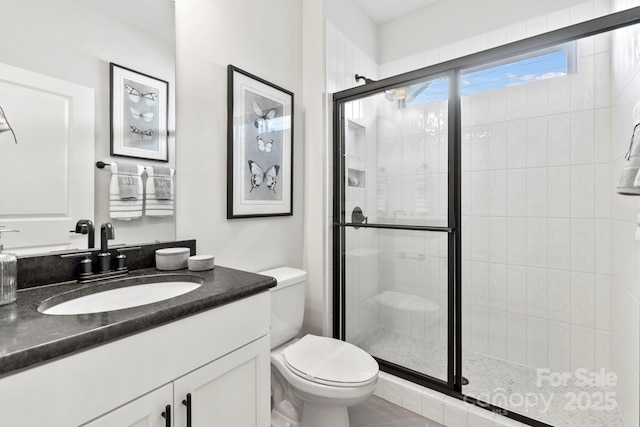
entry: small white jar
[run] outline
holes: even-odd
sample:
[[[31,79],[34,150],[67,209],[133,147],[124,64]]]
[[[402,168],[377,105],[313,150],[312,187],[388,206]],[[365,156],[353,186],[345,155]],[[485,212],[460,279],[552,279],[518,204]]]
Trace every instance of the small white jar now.
[[[159,270],[177,270],[187,268],[187,264],[190,253],[190,249],[185,247],[178,247],[172,248],[159,249],[155,251],[156,268]]]
[[[205,271],[210,270],[214,268],[214,255],[195,255],[188,258],[188,269],[191,271]]]

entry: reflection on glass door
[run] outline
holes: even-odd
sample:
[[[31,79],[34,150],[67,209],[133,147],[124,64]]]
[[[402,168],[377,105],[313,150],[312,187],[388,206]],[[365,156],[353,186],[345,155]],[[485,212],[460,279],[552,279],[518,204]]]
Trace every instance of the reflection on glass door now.
[[[382,363],[400,366],[444,382],[448,381],[449,344],[448,323],[449,302],[448,297],[449,240],[448,153],[449,78],[439,78],[421,81],[342,104],[343,174],[340,203],[341,266],[343,297],[342,338],[366,350]]]

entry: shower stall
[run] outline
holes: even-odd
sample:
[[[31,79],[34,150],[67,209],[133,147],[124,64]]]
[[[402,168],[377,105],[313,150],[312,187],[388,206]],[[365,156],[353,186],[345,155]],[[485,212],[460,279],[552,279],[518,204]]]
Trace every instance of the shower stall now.
[[[623,281],[633,276],[623,262],[635,259],[619,252],[620,241],[633,240],[633,228],[622,219],[638,206],[614,192],[630,137],[635,137],[633,106],[640,98],[640,19],[636,8],[411,72],[368,83],[334,94],[334,210],[333,214],[334,336],[355,344],[376,357],[383,371],[535,426],[629,426],[629,402],[637,401],[637,383],[623,375],[625,362],[637,370],[637,352],[624,342],[637,331],[616,313],[626,302]]]

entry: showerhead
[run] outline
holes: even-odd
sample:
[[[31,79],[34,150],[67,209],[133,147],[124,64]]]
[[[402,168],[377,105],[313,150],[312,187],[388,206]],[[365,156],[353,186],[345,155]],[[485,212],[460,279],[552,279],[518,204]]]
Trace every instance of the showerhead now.
[[[404,108],[414,100],[426,89],[434,82],[429,80],[429,82],[421,83],[385,90],[385,99],[395,103],[397,108]]]
[[[375,80],[373,80],[362,75],[356,74],[355,73],[355,78],[356,82],[360,82],[358,81],[363,80],[365,81],[365,84],[367,84],[375,82]]]

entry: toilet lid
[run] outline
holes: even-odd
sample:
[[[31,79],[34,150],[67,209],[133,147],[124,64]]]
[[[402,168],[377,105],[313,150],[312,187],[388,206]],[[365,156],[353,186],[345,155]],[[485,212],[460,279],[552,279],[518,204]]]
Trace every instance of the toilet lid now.
[[[349,343],[331,338],[310,335],[306,335],[300,340],[284,349],[283,354],[285,363],[297,374],[311,381],[319,383],[340,386],[354,386],[372,381],[378,373],[378,364],[370,355],[363,350]]]

